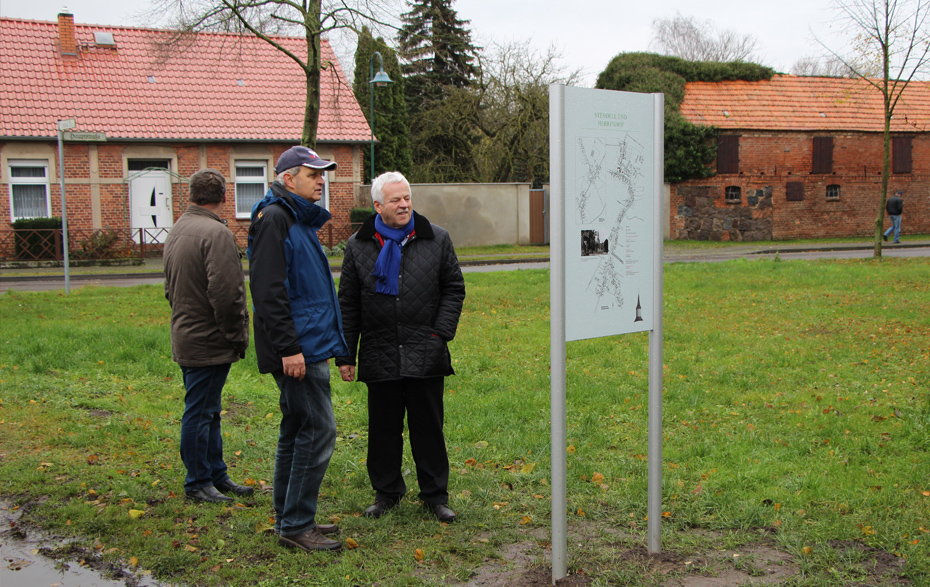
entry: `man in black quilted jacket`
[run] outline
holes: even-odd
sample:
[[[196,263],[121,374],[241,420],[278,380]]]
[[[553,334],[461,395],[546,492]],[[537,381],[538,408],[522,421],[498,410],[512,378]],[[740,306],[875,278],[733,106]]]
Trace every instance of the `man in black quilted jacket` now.
[[[465,296],[464,281],[449,233],[412,210],[410,184],[400,172],[388,172],[374,179],[371,192],[376,214],[347,242],[339,288],[344,334],[351,355],[335,359],[344,381],[363,381],[368,385],[369,429],[367,467],[376,502],[365,511],[365,517],[379,518],[406,494],[406,486],[401,472],[404,419],[406,415],[421,500],[441,522],[453,522],[457,514],[448,507],[449,463],[443,433],[444,411],[443,405],[444,377],[454,374],[447,343],[454,339]]]

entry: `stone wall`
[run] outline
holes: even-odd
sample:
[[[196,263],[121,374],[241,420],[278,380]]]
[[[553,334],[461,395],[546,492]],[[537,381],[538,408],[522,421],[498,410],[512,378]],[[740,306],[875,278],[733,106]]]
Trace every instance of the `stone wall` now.
[[[677,209],[678,228],[675,238],[681,240],[742,241],[773,240],[773,212],[772,203],[773,187],[766,186],[742,195],[741,202],[718,205],[725,200],[720,186],[680,185],[677,192],[681,201]]]

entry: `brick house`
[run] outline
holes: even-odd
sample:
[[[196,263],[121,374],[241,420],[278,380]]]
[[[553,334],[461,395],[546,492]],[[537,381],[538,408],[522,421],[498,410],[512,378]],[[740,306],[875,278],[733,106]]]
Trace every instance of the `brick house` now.
[[[169,31],[149,29],[75,24],[72,14],[63,13],[53,22],[0,18],[0,175],[0,215],[7,227],[17,218],[61,216],[56,121],[74,118],[77,132],[106,134],[106,142],[81,140],[81,133],[64,142],[64,172],[69,228],[77,232],[98,229],[148,229],[138,237],[161,243],[165,232],[187,207],[186,178],[199,169],[213,167],[226,175],[229,188],[224,214],[235,234],[245,235],[251,205],[263,195],[274,176],[274,162],[285,149],[300,142],[306,93],[303,70],[282,53],[255,37],[213,33],[192,34],[182,45],[166,46]],[[321,104],[317,149],[322,157],[338,161],[338,170],[330,173],[323,203],[333,214],[332,226],[346,226],[361,178],[365,147],[370,139],[370,128],[327,40],[322,42]],[[305,39],[280,37],[275,39],[297,55],[306,54]]]
[[[693,124],[716,126],[719,130],[716,176],[672,185],[670,192],[671,238],[701,240],[766,240],[873,235],[880,195],[883,140],[883,105],[881,93],[862,80],[775,75],[771,80],[755,82],[688,82],[680,113]],[[911,82],[897,105],[892,123],[892,161],[889,194],[903,188],[906,202],[902,222],[904,234],[930,234],[930,82]]]

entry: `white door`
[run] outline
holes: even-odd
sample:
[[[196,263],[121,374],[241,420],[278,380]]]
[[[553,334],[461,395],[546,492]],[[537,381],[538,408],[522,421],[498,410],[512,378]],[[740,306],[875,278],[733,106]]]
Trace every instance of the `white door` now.
[[[141,172],[130,180],[129,193],[130,228],[134,230],[143,229],[134,235],[137,243],[141,240],[147,244],[154,243],[163,243],[173,222],[171,206],[171,177],[166,170],[153,169]]]

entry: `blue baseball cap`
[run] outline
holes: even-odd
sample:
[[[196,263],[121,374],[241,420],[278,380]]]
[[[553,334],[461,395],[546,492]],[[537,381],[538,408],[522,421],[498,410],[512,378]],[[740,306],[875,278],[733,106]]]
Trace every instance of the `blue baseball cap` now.
[[[304,146],[295,146],[282,153],[275,166],[275,173],[279,174],[294,167],[303,166],[314,169],[329,170],[334,170],[337,166],[336,162],[324,160],[314,151]]]

